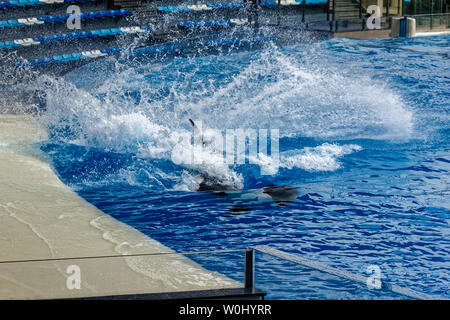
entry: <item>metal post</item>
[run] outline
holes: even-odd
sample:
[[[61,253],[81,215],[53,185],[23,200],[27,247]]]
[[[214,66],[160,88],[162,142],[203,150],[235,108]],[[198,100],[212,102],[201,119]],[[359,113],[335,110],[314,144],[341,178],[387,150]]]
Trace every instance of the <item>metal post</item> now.
[[[362,26],[361,30],[364,31],[365,29],[365,20],[364,22],[362,11],[363,11],[362,4],[362,0],[359,0],[359,17],[361,20]]]
[[[106,0],[106,9],[108,10],[112,10],[114,7],[114,0]]]
[[[302,3],[302,23],[306,22],[305,21],[305,16],[306,4],[306,0],[303,0]]]
[[[433,3],[434,5],[433,0],[430,0],[430,30],[434,29],[433,28]]]
[[[277,24],[280,25],[281,21],[280,12],[281,0],[278,0],[277,13]]]
[[[389,16],[390,0],[387,0],[386,17],[387,16]]]
[[[254,286],[254,250],[253,248],[249,248],[245,250],[245,264],[244,283],[244,287],[247,288],[253,288]]]
[[[336,6],[335,8],[336,3],[335,2],[337,1],[333,0],[332,0],[333,2],[332,18],[333,22],[335,19],[335,12]]]
[[[332,0],[327,0],[327,6],[326,10],[327,8],[326,12],[327,16],[327,21],[331,20],[330,19],[330,7],[331,3],[329,2]]]

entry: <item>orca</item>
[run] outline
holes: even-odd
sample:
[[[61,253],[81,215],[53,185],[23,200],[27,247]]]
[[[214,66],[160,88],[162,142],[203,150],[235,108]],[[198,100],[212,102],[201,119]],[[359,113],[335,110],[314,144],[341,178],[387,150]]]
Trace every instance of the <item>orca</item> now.
[[[272,184],[259,189],[237,190],[222,190],[213,192],[209,192],[213,195],[223,197],[227,197],[233,201],[236,205],[236,209],[239,209],[241,206],[237,203],[246,204],[260,204],[268,201],[275,202],[279,206],[284,206],[289,204],[293,202],[298,198],[299,192],[298,188],[294,185],[282,185],[276,186]]]
[[[271,199],[275,202],[280,206],[283,206],[291,203],[295,201],[298,197],[299,192],[297,187],[293,185],[282,185],[278,186],[272,185],[270,185],[263,188],[262,189],[264,194],[266,194],[271,197]]]
[[[269,200],[274,202],[279,206],[285,206],[295,201],[298,197],[299,192],[297,187],[294,185],[280,185],[278,186],[271,184],[259,189],[240,190],[235,188],[235,187],[222,181],[216,177],[211,176],[206,173],[201,173],[201,179],[197,192],[207,192],[213,195],[223,197],[227,197],[236,203],[230,207],[230,211],[237,212],[247,211],[252,210],[245,204],[254,203],[261,203]],[[194,131],[194,136],[201,134],[193,119],[188,119]],[[203,145],[205,144],[203,136],[200,137]]]
[[[236,190],[233,186],[228,183],[223,182],[218,179],[219,178],[211,177],[203,172],[201,175],[201,179],[202,179],[197,190],[199,192],[215,192]]]

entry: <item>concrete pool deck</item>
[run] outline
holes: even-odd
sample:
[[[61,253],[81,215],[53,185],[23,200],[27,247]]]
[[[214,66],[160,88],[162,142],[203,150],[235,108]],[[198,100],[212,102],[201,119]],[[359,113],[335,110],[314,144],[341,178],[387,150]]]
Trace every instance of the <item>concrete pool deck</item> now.
[[[46,140],[47,132],[34,122],[31,116],[0,115],[0,263],[0,299],[41,299],[98,296],[143,293],[151,293],[243,287],[241,284],[216,272],[209,271],[182,255],[171,255],[136,257],[122,257],[93,259],[8,263],[2,263],[8,261],[134,254],[175,252],[131,227],[116,220],[85,201],[60,180],[35,144]],[[81,289],[68,289],[67,282],[72,283],[73,275],[68,267],[74,265],[80,268]]]

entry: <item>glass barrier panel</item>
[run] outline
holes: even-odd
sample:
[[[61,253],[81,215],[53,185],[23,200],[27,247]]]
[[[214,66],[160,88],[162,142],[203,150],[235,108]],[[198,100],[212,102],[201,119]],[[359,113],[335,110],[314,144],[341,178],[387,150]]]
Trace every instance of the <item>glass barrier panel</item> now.
[[[232,252],[212,252],[181,254],[180,253],[86,258],[16,262],[0,262],[0,299],[42,299],[92,297],[137,294],[163,293],[231,288],[243,288],[242,282],[244,271],[244,250]],[[223,271],[228,270],[230,277],[217,271]]]
[[[343,299],[350,300],[375,300],[392,299],[399,300],[412,298],[403,296],[387,290],[379,289],[370,289],[367,285],[317,270],[255,250],[255,286],[261,290],[267,292],[266,300],[276,300],[280,299],[289,300],[307,300],[324,299],[339,300]]]

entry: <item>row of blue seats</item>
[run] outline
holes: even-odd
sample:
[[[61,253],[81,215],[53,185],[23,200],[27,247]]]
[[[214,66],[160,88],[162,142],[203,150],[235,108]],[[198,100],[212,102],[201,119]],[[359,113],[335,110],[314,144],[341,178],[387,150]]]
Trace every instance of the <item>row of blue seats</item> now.
[[[181,22],[177,25],[181,28],[187,28],[204,27],[221,26],[234,25],[234,24],[231,20],[227,19],[223,19],[221,20],[201,21],[197,22],[195,21],[185,22]]]
[[[123,47],[121,48],[115,48],[98,50],[94,50],[60,55],[39,59],[35,59],[16,62],[15,64],[17,67],[26,66],[41,66],[68,62],[72,61],[76,61],[96,58],[104,56],[112,55],[125,51],[129,50],[129,47]],[[130,57],[135,56],[147,54],[153,54],[171,52],[178,52],[183,49],[180,45],[174,44],[169,45],[163,45],[151,46],[143,48],[137,49],[134,51],[130,52]]]
[[[226,9],[243,8],[243,2],[234,2],[236,3],[209,4],[197,5],[183,6],[185,5],[175,6],[168,6],[166,7],[162,6],[157,8],[158,11],[167,13],[176,12],[185,12],[196,11],[211,10]],[[261,4],[262,7],[268,7],[277,6],[277,2],[273,0],[271,1],[262,1]]]
[[[63,14],[55,16],[43,16],[35,18],[16,19],[4,21],[0,21],[0,29],[5,28],[11,28],[21,26],[39,24],[47,23],[48,24],[58,23],[62,23],[66,22],[71,15],[67,14]],[[99,18],[114,17],[133,15],[133,13],[127,9],[122,9],[120,10],[94,11],[93,12],[83,13],[80,14],[80,20],[87,20]]]
[[[116,48],[97,50],[86,51],[79,53],[66,54],[40,59],[36,59],[21,61],[15,63],[16,67],[25,66],[41,66],[67,62],[96,58],[116,54],[120,52],[129,50],[129,47],[123,47],[121,48]],[[149,46],[144,48],[140,48],[130,52],[129,57],[151,54],[165,53],[169,52],[174,53],[180,53],[184,48],[178,44],[170,44],[168,45],[163,45]],[[247,39],[223,39],[205,42],[205,45],[209,46],[216,45],[242,45],[266,41],[273,41],[278,38],[274,36],[261,36]]]
[[[149,46],[148,47],[140,48],[133,51],[131,55],[132,57],[137,56],[149,54],[165,53],[169,52],[176,53],[182,52],[183,48],[181,45],[177,44],[171,44],[167,45]]]
[[[249,21],[246,19],[242,19],[235,18],[231,19],[214,20],[206,21],[199,21],[179,22],[178,27],[183,29],[196,28],[206,27],[221,26],[229,26],[242,25],[247,23]]]
[[[238,39],[240,38],[232,39],[223,39],[207,41],[205,44],[208,46],[212,46],[233,45],[242,45],[251,43],[255,43],[267,41],[274,41],[278,39],[277,37],[273,36],[257,36],[259,37],[254,37],[246,39]]]
[[[68,4],[73,3],[92,2],[97,0],[10,0],[8,1],[0,1],[0,9],[6,8],[19,7],[29,6],[42,5],[51,4],[66,3]]]
[[[145,32],[151,32],[153,31],[150,27],[146,26],[142,26],[138,27],[128,27],[105,29],[59,34],[51,36],[46,36],[23,39],[10,41],[0,42],[0,50],[5,49],[15,48],[22,47],[26,47],[32,45],[36,45],[43,44],[51,42],[68,41],[68,40],[83,39],[100,37],[113,36],[120,34],[127,34]]]
[[[212,10],[226,9],[243,8],[243,2],[235,2],[233,3],[205,4],[183,6],[185,5],[175,6],[168,6],[166,7],[162,6],[157,8],[158,11],[166,13],[183,12],[199,11]],[[278,1],[272,0],[267,1],[262,1],[261,4],[262,7],[274,7],[278,6]],[[326,4],[328,0],[305,0],[305,4]],[[288,2],[281,2],[281,5],[297,5],[303,3],[303,0],[292,0]]]
[[[84,59],[95,58],[112,54],[120,52],[125,50],[125,48],[111,48],[113,49],[92,50],[79,53],[79,52],[68,54],[59,55],[51,57],[47,57],[40,59],[35,59],[16,62],[15,64],[17,67],[30,65],[33,66],[39,66],[52,64],[73,61],[82,60]]]

